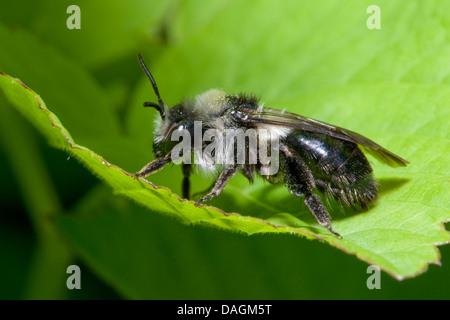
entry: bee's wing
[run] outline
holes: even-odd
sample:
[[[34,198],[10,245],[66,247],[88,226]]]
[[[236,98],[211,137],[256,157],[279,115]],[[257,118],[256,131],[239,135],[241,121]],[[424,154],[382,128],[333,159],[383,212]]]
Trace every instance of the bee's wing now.
[[[277,126],[326,135],[342,140],[358,144],[379,160],[393,167],[406,166],[409,162],[396,155],[369,139],[355,132],[305,117],[292,113],[280,110],[267,108],[257,108],[259,109],[248,110],[246,113],[247,117],[243,122],[256,124],[259,123]]]

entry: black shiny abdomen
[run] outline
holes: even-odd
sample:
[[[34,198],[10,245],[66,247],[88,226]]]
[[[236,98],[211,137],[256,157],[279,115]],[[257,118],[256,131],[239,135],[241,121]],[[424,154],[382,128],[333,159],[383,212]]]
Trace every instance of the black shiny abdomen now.
[[[348,142],[324,135],[299,131],[295,131],[286,137],[285,142],[289,146],[291,151],[296,153],[310,169],[314,180],[315,186],[321,191],[328,195],[332,195],[336,199],[351,207],[358,205],[364,209],[377,198],[377,185],[372,174],[372,169],[368,161],[365,156],[355,143]]]

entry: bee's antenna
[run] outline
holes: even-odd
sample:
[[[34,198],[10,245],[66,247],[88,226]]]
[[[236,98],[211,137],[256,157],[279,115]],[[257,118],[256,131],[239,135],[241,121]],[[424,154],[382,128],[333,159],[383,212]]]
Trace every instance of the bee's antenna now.
[[[159,112],[162,118],[164,118],[165,114],[165,110],[164,103],[161,98],[155,81],[152,75],[148,69],[141,55],[142,54],[138,54],[138,59],[141,66],[145,72],[151,83],[153,87],[155,93],[158,99],[158,104],[157,104],[153,102],[144,102],[144,107],[152,107],[156,108]]]

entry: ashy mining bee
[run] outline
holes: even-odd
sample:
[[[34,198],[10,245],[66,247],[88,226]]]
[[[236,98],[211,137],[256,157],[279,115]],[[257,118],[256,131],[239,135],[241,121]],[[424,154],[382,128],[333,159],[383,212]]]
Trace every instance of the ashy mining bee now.
[[[223,91],[214,89],[197,96],[194,100],[186,100],[169,109],[162,101],[155,81],[139,54],[139,62],[149,79],[159,103],[145,102],[143,106],[152,107],[159,111],[160,117],[156,125],[153,148],[155,159],[134,175],[138,177],[144,177],[159,171],[166,165],[174,161],[172,151],[176,143],[170,137],[175,131],[186,130],[194,136],[194,123],[201,123],[202,133],[209,129],[213,129],[224,136],[226,129],[265,129],[269,134],[264,135],[258,134],[257,140],[278,140],[278,169],[275,174],[267,174],[267,163],[262,163],[258,153],[255,163],[237,163],[217,164],[206,161],[197,163],[202,170],[219,172],[217,178],[208,193],[197,201],[197,205],[220,194],[231,177],[240,171],[251,183],[254,179],[255,172],[269,182],[275,184],[284,184],[293,195],[303,197],[305,204],[318,223],[338,238],[342,237],[331,228],[331,218],[318,193],[337,200],[340,205],[365,210],[377,199],[377,183],[372,174],[372,169],[362,150],[367,151],[380,161],[391,166],[406,166],[408,162],[358,133],[311,119],[292,113],[264,107],[259,104],[256,97],[242,94],[230,95]],[[183,197],[189,199],[190,193],[189,177],[192,167],[190,163],[182,163],[184,177],[182,184]],[[249,153],[257,154],[247,142],[241,146]],[[200,149],[205,150],[208,144],[203,141]],[[193,146],[195,141],[190,141],[188,145]]]

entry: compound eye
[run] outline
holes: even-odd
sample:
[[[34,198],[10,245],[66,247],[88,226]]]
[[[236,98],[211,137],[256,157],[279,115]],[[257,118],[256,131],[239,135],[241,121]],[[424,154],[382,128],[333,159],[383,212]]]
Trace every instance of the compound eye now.
[[[184,119],[185,116],[184,111],[182,105],[176,105],[170,110],[170,114],[169,118],[171,122],[179,122]]]

